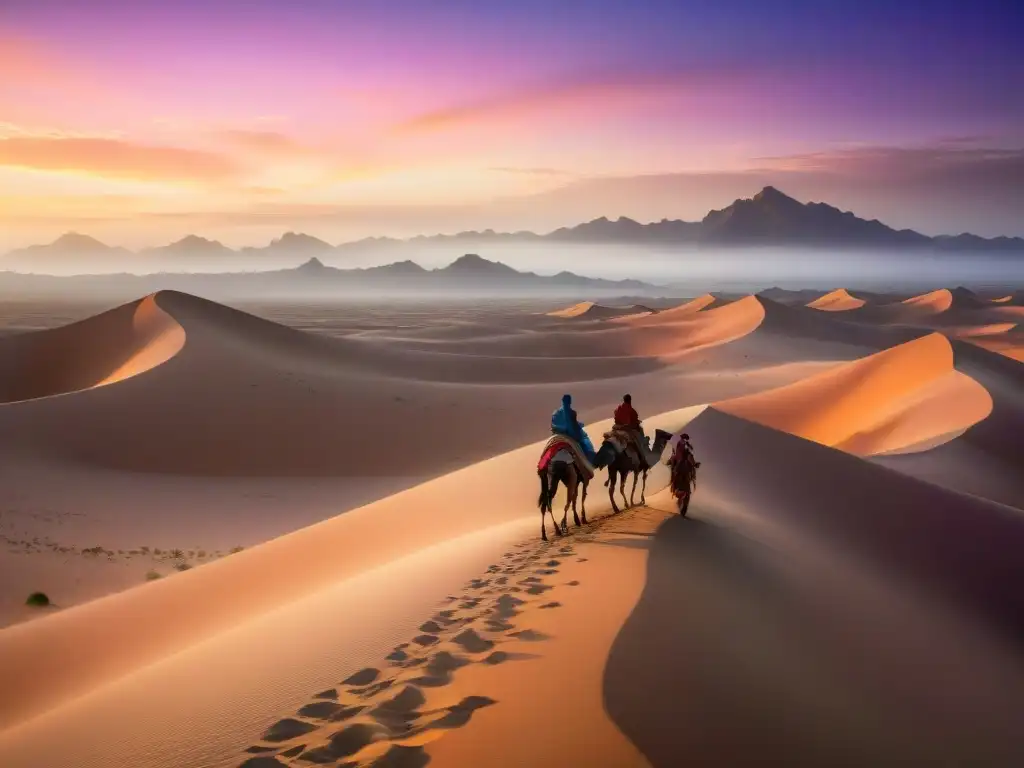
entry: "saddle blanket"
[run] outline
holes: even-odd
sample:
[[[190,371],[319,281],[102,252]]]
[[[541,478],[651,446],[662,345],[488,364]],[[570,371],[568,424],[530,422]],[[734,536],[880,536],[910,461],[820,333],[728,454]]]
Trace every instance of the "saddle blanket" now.
[[[630,429],[622,429],[616,427],[603,435],[604,440],[612,444],[617,453],[621,453],[631,449],[637,458],[644,456],[647,449],[641,442],[641,436],[639,431]]]
[[[567,450],[572,454],[577,469],[585,480],[589,480],[594,476],[595,468],[587,459],[576,441],[564,435],[552,435],[545,445],[538,466],[538,472],[546,470],[550,462],[560,451]]]

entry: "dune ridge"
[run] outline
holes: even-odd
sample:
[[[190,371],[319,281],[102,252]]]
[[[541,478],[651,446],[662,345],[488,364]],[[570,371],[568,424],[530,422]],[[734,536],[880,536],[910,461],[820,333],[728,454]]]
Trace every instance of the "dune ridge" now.
[[[498,525],[531,518],[536,521],[536,463],[545,442],[540,441],[439,478],[196,569],[0,631],[0,679],[19,695],[0,699],[0,729],[9,727],[247,620],[341,580],[447,540]],[[703,409],[699,406],[661,414],[644,420],[649,431],[660,428],[677,431]],[[666,481],[667,471],[661,466],[653,471],[648,486],[655,489]],[[109,627],[115,625],[128,631],[125,642],[109,643]],[[608,501],[596,485],[591,503],[596,514]],[[612,427],[610,419],[587,427],[594,436]],[[76,654],[67,654],[68,637],[75,637]],[[482,511],[479,499],[493,499]]]
[[[604,305],[593,302],[586,301],[558,310],[548,312],[546,316],[567,319],[606,320],[630,316],[656,314],[657,310],[638,304],[621,307]]]
[[[154,294],[91,318],[59,328],[22,334],[0,339],[0,403],[13,403],[79,392],[123,381],[154,369],[177,355],[186,344],[185,328],[159,306]]]
[[[863,307],[867,302],[863,299],[852,296],[844,287],[825,294],[806,305],[811,308],[826,311],[846,311]]]
[[[953,348],[943,335],[934,333],[780,388],[715,404],[717,408],[728,413],[858,455],[906,452],[932,447],[960,434],[992,412],[991,395],[977,382],[953,368]]]

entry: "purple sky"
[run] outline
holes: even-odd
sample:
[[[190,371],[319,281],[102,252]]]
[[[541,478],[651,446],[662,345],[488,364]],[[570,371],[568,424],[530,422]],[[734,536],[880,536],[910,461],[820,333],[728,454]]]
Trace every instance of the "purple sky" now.
[[[78,229],[129,245],[159,242],[193,231],[234,243],[260,242],[285,229],[302,229],[329,239],[485,227],[546,229],[599,215],[696,218],[770,182],[801,199],[823,199],[865,215],[926,231],[1024,235],[1024,11],[1018,2],[624,2],[380,2],[229,0],[218,1],[6,0],[0,6],[0,220],[10,245]]]

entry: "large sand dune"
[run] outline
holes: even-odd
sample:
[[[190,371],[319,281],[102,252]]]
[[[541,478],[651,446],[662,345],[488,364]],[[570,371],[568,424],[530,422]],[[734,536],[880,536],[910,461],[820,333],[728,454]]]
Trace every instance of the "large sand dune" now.
[[[865,300],[851,295],[846,289],[840,288],[824,295],[807,304],[807,306],[816,309],[827,311],[846,311],[859,308],[865,305]]]
[[[0,339],[0,400],[7,403],[79,391],[123,380],[154,368],[177,354],[185,344],[185,333],[182,327],[157,304],[154,295],[86,320],[56,329],[7,337]]]
[[[982,385],[953,368],[953,348],[943,335],[933,334],[778,389],[719,403],[723,411],[827,445],[862,455],[904,452],[929,448],[958,435],[987,416],[992,410],[992,399]]]
[[[1016,765],[1024,761],[1018,714],[1024,702],[1022,563],[1024,540],[1024,367],[980,345],[1015,342],[1014,307],[954,288],[899,301],[780,291],[723,302],[708,295],[653,314],[569,323],[536,313],[464,315],[434,327],[353,321],[354,332],[310,333],[180,293],[164,292],[65,328],[0,339],[3,503],[37,505],[16,520],[27,538],[49,518],[48,486],[92,476],[115,506],[128,477],[140,502],[117,525],[152,514],[138,489],[176,487],[181,509],[160,511],[186,534],[221,510],[188,494],[201,481],[280,497],[278,515],[304,520],[245,551],[0,630],[0,765],[113,766],[452,765],[900,764]],[[702,467],[689,520],[674,516],[662,464],[649,473],[646,507],[609,517],[603,470],[588,489],[589,525],[544,545],[539,542],[536,465],[549,413],[569,390],[596,440],[623,391],[631,391],[648,427],[690,432]],[[290,508],[294,485],[411,477],[397,494],[329,498],[319,517]],[[80,536],[100,535],[84,520],[66,524]]]
[[[652,314],[656,311],[644,305],[614,306],[609,306],[591,302],[582,302],[562,309],[549,312],[547,316],[568,319],[605,320],[629,316]]]

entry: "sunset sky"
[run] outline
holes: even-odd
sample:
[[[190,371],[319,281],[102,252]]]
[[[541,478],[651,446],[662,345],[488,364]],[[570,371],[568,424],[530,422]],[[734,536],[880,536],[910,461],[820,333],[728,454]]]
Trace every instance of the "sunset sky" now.
[[[768,0],[632,1],[528,0],[402,1],[330,0],[0,0],[0,248],[44,241],[72,229],[128,246],[154,245],[194,233],[236,244],[261,244],[287,230],[301,230],[334,242],[370,235],[405,235],[484,227],[545,230],[598,216],[696,219],[770,183],[799,198],[821,200],[931,234],[969,230],[986,235],[1024,233],[1024,4],[1011,2]]]

